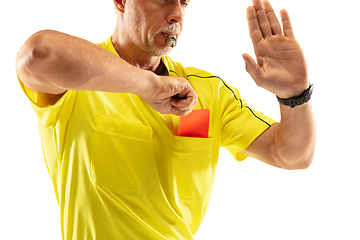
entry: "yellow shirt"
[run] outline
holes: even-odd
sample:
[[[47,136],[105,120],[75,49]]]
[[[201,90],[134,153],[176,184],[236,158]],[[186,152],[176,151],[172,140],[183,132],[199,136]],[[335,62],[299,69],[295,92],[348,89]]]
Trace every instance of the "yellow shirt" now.
[[[214,179],[220,147],[226,147],[237,161],[247,157],[239,152],[244,150],[264,131],[276,121],[248,107],[246,103],[240,96],[238,90],[232,87],[219,78],[197,68],[184,68],[181,64],[173,62],[167,55],[162,60],[171,76],[185,77],[191,83],[199,97],[196,109],[210,109],[209,138],[180,137],[175,135],[179,124],[179,117],[172,115],[163,115],[155,111],[145,102],[135,94],[88,91],[67,91],[57,103],[42,108],[38,101],[38,93],[27,88],[20,82],[24,91],[29,98],[37,116],[44,155],[60,208],[63,239],[70,240],[165,239],[191,240],[199,227],[207,210],[214,184]],[[110,38],[98,45],[117,55]]]

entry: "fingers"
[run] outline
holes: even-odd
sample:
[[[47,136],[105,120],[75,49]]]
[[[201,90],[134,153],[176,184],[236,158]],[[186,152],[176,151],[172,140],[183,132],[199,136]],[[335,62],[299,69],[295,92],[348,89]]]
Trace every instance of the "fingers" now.
[[[191,112],[194,107],[196,106],[198,97],[195,91],[191,85],[187,80],[183,78],[169,77],[162,76],[160,81],[158,83],[155,93],[152,94],[150,98],[143,98],[153,109],[163,114],[185,115]]]
[[[251,39],[254,45],[255,45],[263,39],[263,35],[258,22],[256,11],[254,7],[251,6],[247,8],[247,15],[249,31]]]
[[[190,113],[195,107],[197,103],[197,100],[192,101],[194,100],[193,99],[189,101],[189,99],[180,99],[176,100],[174,99],[172,100],[171,101],[172,108],[171,111],[172,111],[171,114],[178,115],[178,116],[182,115],[186,115]]]
[[[282,19],[283,29],[284,35],[289,38],[295,38],[292,26],[291,24],[289,15],[287,11],[283,9],[283,10],[280,11],[281,19]]]
[[[283,33],[281,28],[281,24],[280,24],[272,7],[268,0],[260,1],[262,0],[253,0],[253,6],[247,7],[247,16],[249,28],[250,36],[254,44],[256,44],[262,40],[273,36],[274,35],[279,35]],[[291,25],[288,13],[284,10],[282,10],[281,13],[282,22],[284,30],[284,35],[287,37],[293,38],[294,36]]]
[[[271,26],[267,16],[267,14],[265,10],[261,1],[259,0],[253,0],[253,4],[256,11],[259,28],[261,29],[262,35],[264,39],[269,37],[273,35],[272,32]]]
[[[262,78],[262,72],[258,65],[255,62],[252,57],[247,54],[242,54],[243,58],[246,64],[246,70],[251,76],[257,84],[259,84],[259,80],[260,82]]]
[[[189,83],[187,83],[187,87],[181,92],[176,95],[176,97],[172,97],[171,104],[172,106],[178,110],[178,114],[175,115],[185,115],[191,112],[194,107],[196,106],[197,102],[197,97],[198,97],[195,91]]]
[[[266,11],[268,20],[272,30],[272,34],[275,35],[282,34],[281,27],[281,26],[271,5],[269,1],[265,0],[263,3],[265,10]]]

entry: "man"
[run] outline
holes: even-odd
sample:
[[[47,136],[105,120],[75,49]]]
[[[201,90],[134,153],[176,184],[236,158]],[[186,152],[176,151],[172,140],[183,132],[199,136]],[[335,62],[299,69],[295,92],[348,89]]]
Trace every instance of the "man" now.
[[[274,166],[286,169],[305,169],[311,164],[314,152],[315,138],[315,125],[309,101],[312,89],[308,81],[305,60],[301,49],[294,36],[288,14],[285,10],[281,11],[283,30],[269,2],[257,0],[247,10],[250,34],[257,58],[257,63],[247,54],[243,55],[247,70],[257,84],[275,94],[280,100],[281,119],[279,123],[250,108],[240,96],[238,90],[230,86],[218,77],[196,68],[186,68],[164,55],[172,49],[167,42],[171,39],[178,39],[182,29],[185,11],[189,0],[114,0],[117,13],[117,23],[113,36],[101,44],[96,45],[78,38],[54,31],[41,31],[30,37],[19,52],[16,64],[20,84],[37,114],[44,155],[60,208],[63,239],[193,239],[206,213],[213,187],[219,148],[226,147],[238,161],[250,156]],[[209,117],[202,117],[209,125],[205,137],[192,137],[179,135],[180,115],[192,114],[201,109],[210,109]]]

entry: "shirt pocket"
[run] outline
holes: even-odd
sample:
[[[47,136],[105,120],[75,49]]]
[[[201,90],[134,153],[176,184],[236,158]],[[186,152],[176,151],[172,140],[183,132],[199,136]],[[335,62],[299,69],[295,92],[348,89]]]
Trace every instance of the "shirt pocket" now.
[[[213,138],[195,138],[174,136],[171,160],[173,175],[173,186],[174,196],[181,200],[194,200],[203,198],[209,189],[212,179],[212,150]]]
[[[141,192],[145,184],[150,176],[149,175],[154,163],[153,158],[153,133],[151,128],[144,125],[125,122],[118,119],[106,116],[100,116],[96,129],[93,145],[93,152],[90,164],[91,177],[96,184],[116,189],[120,191],[131,192]]]

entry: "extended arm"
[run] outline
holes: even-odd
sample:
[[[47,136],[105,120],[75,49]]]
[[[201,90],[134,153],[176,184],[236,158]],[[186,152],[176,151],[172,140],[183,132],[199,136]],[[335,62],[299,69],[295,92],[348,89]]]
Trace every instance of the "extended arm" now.
[[[140,96],[156,110],[162,113],[169,113],[179,115],[183,115],[189,113],[196,104],[197,96],[190,84],[184,79],[180,78],[164,77],[160,77],[150,71],[144,70],[131,65],[115,55],[100,47],[85,40],[62,33],[48,30],[36,33],[28,39],[19,52],[16,62],[16,67],[18,75],[22,82],[29,88],[45,95],[50,99],[58,99],[66,90],[79,90],[100,91],[124,93],[134,93]],[[175,94],[178,98],[174,98]]]
[[[299,44],[295,38],[288,13],[283,9],[281,12],[283,31],[270,4],[268,1],[253,0],[253,7],[249,7],[247,10],[248,21],[250,34],[254,47],[257,59],[257,63],[247,54],[243,55],[246,65],[247,70],[257,84],[275,94],[281,98],[290,98],[299,95],[308,88],[309,84],[304,56]],[[280,105],[281,117],[281,121],[273,125],[253,142],[243,153],[258,159],[274,166],[287,169],[300,169],[307,168],[311,163],[313,158],[315,145],[315,123],[310,102],[294,108],[286,106]]]

